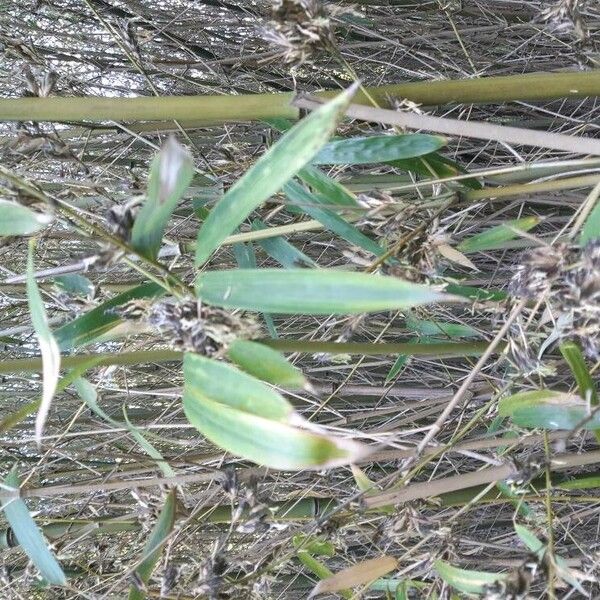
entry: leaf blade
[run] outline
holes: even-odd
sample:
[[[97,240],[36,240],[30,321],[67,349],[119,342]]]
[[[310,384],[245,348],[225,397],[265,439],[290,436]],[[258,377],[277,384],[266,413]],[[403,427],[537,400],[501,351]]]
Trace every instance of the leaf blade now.
[[[7,500],[3,498],[3,509],[6,517],[21,547],[47,581],[54,585],[66,585],[66,577],[60,565],[48,547],[40,530],[31,516],[27,507],[21,498],[14,496]],[[18,491],[20,485],[20,480],[14,468],[7,476],[4,481],[6,485]]]
[[[253,210],[274,194],[306,164],[314,157],[333,132],[342,112],[354,93],[357,86],[353,85],[347,90],[309,115],[294,126],[273,146],[234,184],[212,210],[199,231],[196,244],[196,266],[203,265],[225,238],[248,217]]]
[[[200,275],[197,281],[197,295],[208,303],[228,308],[241,308],[271,313],[292,314],[352,314],[405,308],[453,298],[421,285],[403,281],[397,278],[353,272],[322,269],[314,270],[251,269],[247,270],[212,271]]]
[[[0,199],[0,236],[12,236],[29,235],[38,232],[53,220],[49,215],[37,213],[25,206],[11,201]]]
[[[228,357],[245,371],[261,380],[272,384],[295,389],[303,388],[307,385],[307,381],[301,370],[290,364],[286,358],[279,352],[262,344],[242,339],[238,339],[229,346],[227,353]]]
[[[423,134],[403,134],[401,135],[388,135],[354,138],[331,141],[323,147],[312,161],[314,165],[327,164],[347,164],[351,165],[379,163],[422,156],[440,149],[448,142],[442,136]]]
[[[33,260],[33,255],[35,244],[32,240],[29,245],[29,250],[27,268],[27,279],[26,286],[30,313],[33,326],[37,336],[42,358],[42,373],[43,377],[42,396],[35,422],[35,435],[36,443],[40,446],[44,427],[58,383],[60,374],[60,362],[61,358],[59,346],[49,326],[44,304],[35,278]]]
[[[185,149],[173,137],[169,137],[167,141],[162,147],[151,168],[146,199],[134,222],[131,233],[131,246],[146,258],[155,259],[159,251],[167,224],[178,202],[193,178],[194,170],[192,159]]]

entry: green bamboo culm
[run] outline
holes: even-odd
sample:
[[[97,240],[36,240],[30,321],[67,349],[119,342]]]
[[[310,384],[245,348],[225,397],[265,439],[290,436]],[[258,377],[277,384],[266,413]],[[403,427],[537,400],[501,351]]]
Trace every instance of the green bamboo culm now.
[[[107,121],[156,121],[177,120],[185,124],[208,125],[226,122],[261,120],[275,117],[293,119],[298,118],[298,109],[290,105],[293,93],[216,96],[185,96],[125,98],[83,97],[20,98],[0,99],[0,121]],[[528,101],[600,96],[600,69],[586,72],[536,73],[531,74],[457,80],[413,82],[367,88],[353,99],[354,103],[370,104],[368,96],[385,106],[390,98],[404,98],[428,106],[456,103],[497,103],[520,100]],[[335,96],[338,90],[317,93],[319,97],[328,98]]]

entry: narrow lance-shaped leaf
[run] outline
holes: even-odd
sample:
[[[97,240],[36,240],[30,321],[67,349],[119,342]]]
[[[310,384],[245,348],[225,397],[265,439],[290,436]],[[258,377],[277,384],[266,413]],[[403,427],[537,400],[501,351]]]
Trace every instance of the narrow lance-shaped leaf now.
[[[173,529],[175,521],[177,504],[176,489],[171,489],[166,497],[165,502],[152,531],[144,547],[142,560],[135,570],[136,573],[143,584],[147,584],[161,556],[162,547]],[[131,600],[143,600],[147,597],[145,593],[138,589],[135,584],[131,586],[128,598]]]
[[[131,244],[139,253],[153,260],[158,254],[167,224],[179,200],[190,183],[194,174],[194,167],[190,155],[174,138],[170,137],[161,149],[160,153],[155,159],[151,169],[146,199],[134,222],[131,234]]]
[[[405,134],[403,135],[390,135],[352,138],[332,141],[325,145],[312,161],[313,164],[368,164],[385,162],[399,159],[412,158],[425,155],[435,151],[446,145],[447,141],[442,136],[423,134]]]
[[[560,351],[567,362],[574,376],[577,383],[579,394],[584,400],[589,401],[590,405],[596,407],[599,403],[598,393],[592,376],[586,364],[583,354],[578,345],[572,342],[567,342],[560,345]],[[600,441],[600,429],[594,432],[597,440]]]
[[[283,185],[314,157],[333,132],[338,121],[356,89],[356,85],[352,85],[348,90],[310,114],[291,129],[237,181],[211,211],[199,232],[196,247],[196,265],[202,265],[227,236],[233,232],[260,204],[279,191]]]
[[[37,213],[28,208],[18,203],[0,199],[0,236],[10,236],[27,235],[35,233],[43,228],[52,221],[52,216],[45,214]]]
[[[302,372],[291,364],[282,354],[263,344],[240,339],[232,343],[228,349],[227,354],[229,358],[246,372],[266,382],[288,388],[301,388],[306,386],[307,382]]]
[[[257,240],[257,244],[270,256],[276,260],[283,268],[291,268],[316,267],[316,263],[309,257],[281,236],[269,238],[262,240]],[[252,229],[256,231],[268,228],[259,219],[252,221]]]
[[[508,221],[500,225],[491,228],[481,233],[462,241],[458,246],[458,250],[467,253],[490,250],[502,247],[504,243],[517,237],[518,235],[517,231],[521,231],[525,232],[536,226],[540,221],[539,217],[530,216],[519,219]]]
[[[23,500],[16,495],[7,496],[3,494],[2,501],[2,506],[7,520],[19,544],[29,558],[48,582],[54,585],[66,585],[66,577],[60,565],[50,550],[39,529],[30,514]],[[20,482],[15,469],[13,469],[4,480],[4,484],[18,493]]]
[[[342,438],[311,432],[299,426],[309,426],[284,398],[261,382],[229,365],[194,354],[187,353],[184,358],[184,411],[190,423],[215,444],[235,455],[275,469],[292,470],[333,467],[354,462],[369,452],[364,446]]]
[[[442,579],[457,590],[465,593],[474,594],[480,594],[484,592],[486,587],[493,584],[497,581],[505,579],[507,575],[488,572],[461,569],[453,566],[446,562],[438,559],[434,564],[435,569]]]
[[[83,377],[79,377],[72,382],[79,396],[94,413],[109,423],[117,427],[123,427],[124,424],[112,418],[102,409],[98,403],[98,395],[96,389],[93,384]],[[157,461],[159,467],[165,477],[174,477],[175,473],[161,454],[128,419],[125,408],[123,408],[126,427],[138,443],[151,458]]]
[[[44,305],[34,274],[33,255],[35,245],[33,239],[29,245],[27,276],[27,291],[29,307],[33,326],[36,333],[41,352],[43,368],[43,384],[42,397],[35,424],[35,436],[37,444],[40,445],[44,427],[58,382],[60,373],[60,350],[49,326]]]
[[[122,320],[114,309],[132,300],[157,298],[166,292],[163,287],[155,283],[147,283],[135,287],[114,297],[56,330],[55,336],[61,349],[65,350],[77,347],[91,342],[103,335],[119,324]]]
[[[584,429],[600,429],[600,413],[596,412],[590,413],[588,403],[576,395],[548,390],[536,390],[528,392],[524,392],[503,398],[499,404],[499,415],[504,416],[509,416],[514,423],[522,427],[541,428],[555,430],[567,430],[580,427]]]
[[[454,299],[425,286],[391,277],[325,269],[315,270],[310,269],[291,270],[265,269],[251,270],[213,271],[201,274],[197,281],[197,292],[200,298],[208,303],[228,308],[238,308],[284,314],[351,314],[409,308],[417,305]]]
[[[586,219],[580,234],[580,243],[582,246],[592,241],[600,238],[600,200],[596,200],[595,205],[591,212]]]
[[[299,209],[324,225],[324,227],[342,238],[359,247],[378,256],[382,255],[385,251],[379,244],[364,234],[355,226],[336,213],[319,205],[326,199],[308,192],[304,187],[295,181],[290,181],[284,187],[284,191],[287,197],[292,201],[296,203]]]

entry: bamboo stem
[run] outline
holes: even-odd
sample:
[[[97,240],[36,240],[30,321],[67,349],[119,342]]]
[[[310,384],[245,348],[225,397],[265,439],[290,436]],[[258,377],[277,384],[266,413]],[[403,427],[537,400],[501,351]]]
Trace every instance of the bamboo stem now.
[[[286,93],[248,95],[120,98],[88,97],[14,98],[0,100],[0,121],[93,121],[155,121],[176,120],[184,122],[192,120],[206,125],[235,121],[248,121],[279,117],[296,119],[300,111],[290,104],[294,94]],[[456,103],[497,103],[520,100],[527,101],[600,96],[600,69],[586,72],[541,73],[459,80],[412,82],[368,88],[357,94],[353,101],[359,104],[369,104],[368,95],[379,104],[388,106],[390,97],[403,98],[429,106]],[[325,98],[333,97],[338,91],[326,91],[316,95]]]
[[[273,348],[286,352],[352,354],[383,355],[392,354],[403,354],[419,356],[450,357],[480,355],[488,345],[484,342],[419,344],[415,343],[344,343],[297,340],[269,340],[260,340],[260,342]],[[87,354],[64,356],[61,361],[62,368],[69,369],[83,365],[92,358],[97,361],[94,366],[121,365],[182,361],[183,352],[164,349],[157,350],[99,354]],[[30,357],[19,359],[0,360],[0,374],[20,372],[42,372],[42,357]]]

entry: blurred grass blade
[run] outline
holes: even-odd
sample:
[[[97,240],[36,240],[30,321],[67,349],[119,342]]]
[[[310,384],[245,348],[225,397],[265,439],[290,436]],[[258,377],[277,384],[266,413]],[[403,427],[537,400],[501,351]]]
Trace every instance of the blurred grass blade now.
[[[14,412],[7,415],[0,420],[0,433],[4,433],[23,421],[37,410],[41,403],[41,399],[37,399],[27,403]],[[58,381],[56,392],[61,392],[74,382],[74,380],[79,377],[89,369],[94,367],[101,361],[101,357],[92,357],[77,367],[71,370]]]
[[[407,329],[421,335],[455,338],[462,338],[460,337],[470,338],[481,337],[481,334],[473,328],[467,325],[441,322],[429,320],[424,320],[418,319],[408,314],[405,321]]]
[[[309,192],[301,185],[293,181],[284,186],[284,192],[289,199],[296,203],[299,209],[324,225],[325,228],[353,244],[377,256],[384,254],[384,249],[376,242],[364,234],[355,226],[344,219],[336,213],[320,206],[321,200]]]
[[[578,345],[572,342],[567,342],[560,345],[560,349],[561,353],[569,365],[577,384],[579,395],[587,402],[594,407],[598,406],[599,402],[597,387],[587,366],[582,352]],[[594,433],[597,441],[600,441],[600,430],[595,430]]]
[[[15,202],[0,199],[0,236],[10,236],[29,235],[38,232],[52,221],[52,216],[45,214],[37,213],[26,207]]]
[[[166,540],[173,530],[176,516],[177,498],[175,489],[171,489],[166,498],[162,509],[144,547],[143,554],[143,559],[135,570],[135,572],[143,584],[147,584],[160,558],[163,546]],[[128,599],[131,600],[144,600],[148,597],[145,593],[133,584],[130,589]]]
[[[43,366],[43,386],[42,397],[35,423],[35,436],[37,444],[41,445],[43,431],[53,397],[56,390],[60,374],[60,362],[61,358],[59,346],[49,326],[43,301],[34,274],[33,256],[35,245],[33,239],[29,245],[29,250],[27,268],[27,294],[32,323],[39,343]]]
[[[577,383],[579,394],[583,399],[588,400],[592,406],[596,406],[599,402],[598,395],[595,383],[585,361],[583,354],[578,346],[572,342],[567,342],[560,345],[560,349],[561,353],[567,362]]]
[[[392,161],[389,164],[400,170],[407,171],[422,175],[428,178],[448,178],[468,174],[468,171],[458,163],[436,152],[426,156]],[[473,178],[462,179],[455,183],[473,189],[482,189],[482,186],[474,175]]]
[[[458,246],[458,250],[462,252],[469,253],[489,250],[501,248],[505,242],[509,241],[517,237],[515,230],[526,232],[536,226],[540,221],[539,217],[530,216],[514,220],[507,221],[500,225],[491,228],[481,233],[471,237],[461,242]]]
[[[582,246],[592,241],[600,238],[600,200],[596,200],[595,206],[585,221],[580,236],[580,243]]]
[[[257,240],[258,245],[270,256],[285,268],[317,267],[317,265],[313,260],[281,236],[262,240]],[[252,228],[254,231],[266,229],[267,228],[259,219],[252,221]]]
[[[504,416],[509,416],[514,423],[522,427],[540,428],[554,430],[568,430],[580,427],[589,430],[600,429],[600,413],[596,412],[590,415],[588,403],[576,395],[548,390],[537,390],[529,392],[524,392],[501,399],[499,405],[499,415]]]
[[[541,541],[537,537],[531,530],[519,524],[514,523],[514,527],[518,536],[528,549],[539,558],[542,558],[547,546]]]
[[[79,396],[94,413],[109,423],[119,428],[123,427],[123,424],[109,416],[98,404],[98,395],[96,389],[93,384],[83,377],[79,377],[72,382]],[[162,455],[143,435],[135,426],[130,423],[125,408],[123,409],[126,427],[138,443],[151,458],[155,460],[165,477],[174,477],[175,473],[164,459]]]
[[[297,426],[305,423],[285,399],[261,382],[228,365],[195,354],[187,353],[184,358],[184,411],[190,423],[213,443],[233,454],[274,469],[293,470],[334,467],[354,462],[367,453],[366,448],[359,444],[340,438],[310,432]]]
[[[19,544],[43,577],[52,585],[66,585],[66,577],[59,563],[51,552],[38,527],[31,516],[24,502],[19,496],[2,496],[3,509],[7,520]],[[4,484],[14,489],[17,494],[20,487],[20,481],[14,467],[4,480]]]
[[[514,526],[516,533],[523,543],[531,552],[537,556],[538,560],[543,561],[547,549],[547,545],[540,540],[529,528],[515,523]],[[553,559],[556,569],[557,575],[562,579],[570,584],[580,592],[584,596],[588,595],[579,582],[575,574],[568,566],[565,560],[561,556],[554,555]]]
[[[381,556],[373,559],[366,560],[336,573],[326,579],[321,580],[313,589],[309,596],[311,598],[320,594],[336,592],[340,590],[365,585],[379,578],[397,568],[397,560],[391,556]]]
[[[425,286],[390,277],[353,272],[321,269],[317,270],[302,269],[298,270],[259,269],[255,270],[237,270],[213,271],[201,274],[197,281],[197,292],[199,297],[208,303],[227,308],[237,308],[286,314],[352,314],[409,308],[413,306],[452,299],[452,298]]]
[[[169,137],[154,160],[151,168],[147,192],[145,201],[134,222],[131,234],[131,244],[136,251],[150,259],[155,259],[159,251],[167,224],[180,199],[192,180],[194,173],[194,166],[191,158],[187,151],[173,137]]]
[[[313,160],[311,164],[370,164],[386,162],[401,159],[419,157],[435,151],[446,145],[447,141],[443,136],[423,134],[404,134],[402,135],[386,135],[366,137],[359,137],[332,141],[325,145]]]
[[[95,287],[93,283],[86,277],[80,274],[69,274],[65,275],[57,276],[53,278],[55,285],[62,290],[70,294],[77,296],[81,296],[90,298],[94,295]]]
[[[229,346],[227,353],[228,357],[246,372],[263,381],[292,389],[299,389],[307,386],[307,381],[301,370],[289,363],[287,359],[280,353],[262,344],[246,340],[238,339]]]
[[[303,119],[291,129],[273,146],[234,184],[214,207],[200,229],[197,239],[196,250],[196,265],[204,264],[225,238],[233,232],[250,214],[257,207],[274,194],[306,164],[313,158],[335,130],[338,121],[358,86],[352,84],[350,88]]]
[[[150,299],[162,296],[165,292],[163,287],[155,283],[147,283],[135,287],[114,297],[56,330],[54,334],[59,345],[62,350],[72,349],[92,342],[119,324],[123,320],[114,312],[115,308],[123,305],[132,300]]]
[[[485,592],[485,587],[493,584],[497,581],[505,579],[507,575],[495,573],[461,569],[453,566],[445,561],[437,560],[434,564],[434,568],[442,579],[457,590],[469,594],[481,594]]]
[[[236,261],[238,265],[241,269],[256,269],[257,265],[255,252],[251,243],[238,243],[233,245],[233,248]],[[266,312],[262,314],[266,326],[270,336],[274,339],[278,339],[278,333],[272,316]]]
[[[300,179],[314,190],[314,192],[323,198],[323,203],[329,205],[338,205],[351,208],[358,208],[358,203],[354,194],[345,188],[341,183],[325,174],[322,170],[314,166],[308,166],[299,171],[298,175]]]

